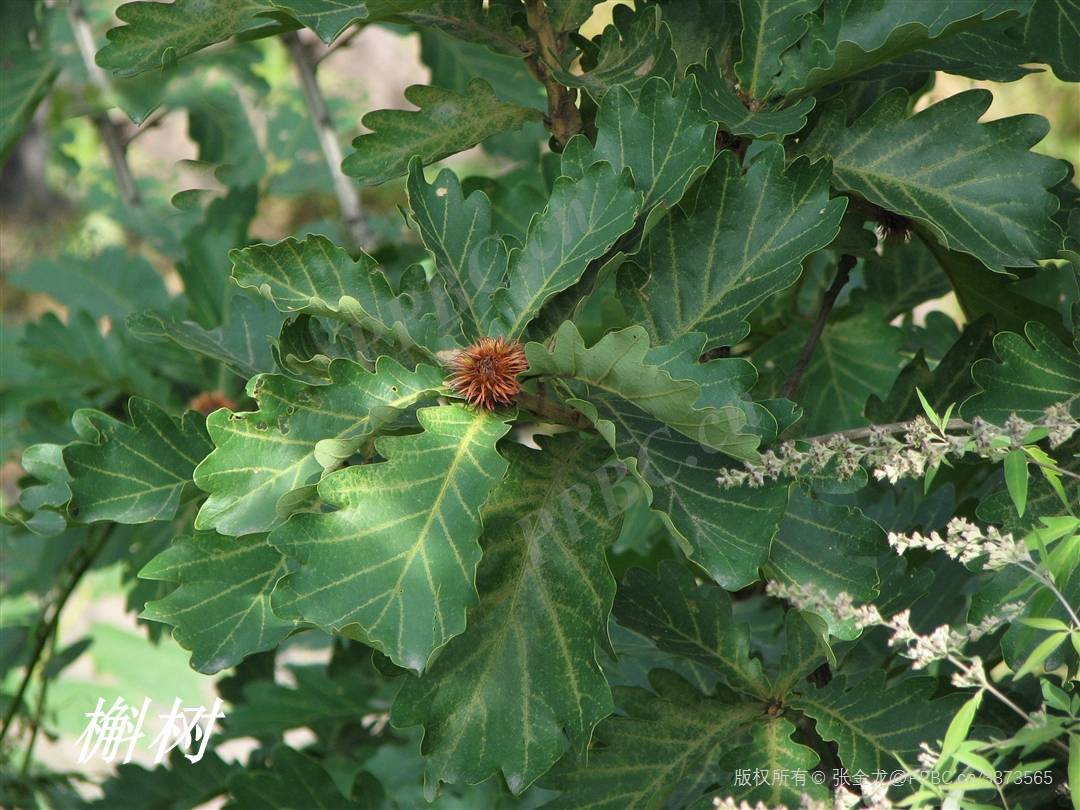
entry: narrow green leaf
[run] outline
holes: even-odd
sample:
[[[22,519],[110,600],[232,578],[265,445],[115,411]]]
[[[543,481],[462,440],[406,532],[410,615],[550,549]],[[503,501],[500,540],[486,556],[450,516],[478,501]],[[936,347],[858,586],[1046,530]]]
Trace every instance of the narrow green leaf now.
[[[419,108],[415,111],[381,110],[366,114],[361,123],[373,132],[358,137],[352,142],[355,151],[345,157],[341,170],[365,184],[378,184],[407,173],[410,158],[417,155],[425,165],[473,147],[495,134],[518,129],[527,122],[540,120],[543,114],[537,109],[499,101],[488,81],[476,77],[470,82],[464,94],[437,87],[413,85],[406,89],[405,98]]]
[[[1013,676],[1013,680],[1018,680],[1026,675],[1041,669],[1047,658],[1060,647],[1069,636],[1071,632],[1067,631],[1053,633],[1041,642],[1033,649]]]
[[[173,418],[150,401],[133,397],[128,402],[129,425],[99,411],[78,410],[73,419],[83,440],[65,446],[63,457],[72,479],[69,485],[73,493],[68,512],[79,521],[87,523],[104,520],[126,523],[140,523],[170,519],[178,509],[182,490],[191,480],[194,468],[212,448],[200,414],[188,410],[180,419]]]
[[[336,359],[329,364],[327,385],[308,385],[280,375],[265,375],[252,379],[247,393],[260,405],[257,411],[233,413],[223,408],[210,415],[206,424],[215,447],[194,472],[195,484],[210,494],[195,520],[196,527],[234,536],[267,531],[282,521],[277,509],[281,499],[296,489],[315,482],[324,469],[337,466],[368,439],[399,416],[401,412],[442,388],[443,372],[434,366],[420,365],[411,371],[387,357],[382,357],[372,373],[348,359]]]
[[[425,432],[413,435],[381,437],[375,447],[385,462],[350,467],[327,476],[318,485],[319,497],[337,511],[297,514],[271,534],[269,542],[299,563],[299,570],[280,581],[273,597],[274,611],[280,616],[310,622],[332,632],[347,631],[385,653],[395,663],[419,673],[425,669],[433,652],[464,630],[466,608],[476,604],[475,571],[480,557],[481,507],[508,467],[495,448],[496,442],[509,431],[508,415],[494,416],[458,404],[420,409],[416,414]]]
[[[915,391],[922,407],[924,413],[933,426],[943,429],[942,419],[937,414],[926,398],[922,391],[916,386]]]
[[[394,726],[424,725],[429,791],[441,781],[477,783],[500,769],[511,791],[519,794],[554,764],[564,751],[563,729],[575,749],[584,751],[595,725],[613,709],[610,691],[596,659],[596,646],[607,644],[607,622],[616,589],[603,552],[617,536],[619,522],[609,511],[615,505],[605,476],[597,475],[611,455],[602,441],[571,435],[542,439],[540,452],[512,444],[503,449],[510,466],[508,475],[494,490],[484,511],[483,556],[476,575],[481,602],[469,612],[468,632],[450,642],[422,678],[408,678],[393,705]]]
[[[1022,624],[1039,629],[1050,631],[1069,631],[1069,626],[1064,622],[1058,619],[1035,617],[1019,618],[1018,621]]]
[[[1029,474],[1026,455],[1022,449],[1017,449],[1009,452],[1003,462],[1006,486],[1019,516],[1023,516],[1027,501]]]
[[[983,693],[981,688],[977,693],[964,703],[956,713],[950,722],[943,739],[939,763],[945,763],[957,750],[966,738],[982,701]]]
[[[589,261],[602,255],[620,236],[631,228],[642,201],[642,195],[634,190],[629,172],[618,174],[604,161],[591,166],[579,180],[561,176],[556,180],[545,212],[533,218],[523,246],[511,251],[506,286],[497,290],[493,298],[492,315],[485,331],[489,333],[500,332],[515,339],[520,336],[547,299],[575,283],[581,277]]]
[[[979,124],[992,99],[989,91],[975,90],[954,95],[910,117],[908,92],[898,89],[884,95],[865,113],[849,125],[842,101],[826,106],[813,130],[798,146],[799,153],[831,159],[835,183],[881,206],[922,223],[946,246],[975,256],[989,268],[1004,272],[1006,267],[1036,266],[1039,259],[1056,255],[1061,243],[1061,232],[1049,218],[1058,205],[1048,189],[1065,177],[1065,163],[1029,151],[1029,147],[1044,137],[1048,127],[1046,120],[1032,114]],[[993,177],[993,184],[971,179]]]
[[[278,618],[270,609],[270,594],[279,579],[289,571],[287,560],[266,542],[266,535],[251,535],[235,538],[214,534],[200,534],[189,537],[179,537],[138,572],[139,578],[176,583],[177,587],[165,597],[146,604],[140,618],[174,625],[173,638],[192,653],[191,666],[206,675],[238,664],[248,655],[275,648],[295,627],[295,623]]]

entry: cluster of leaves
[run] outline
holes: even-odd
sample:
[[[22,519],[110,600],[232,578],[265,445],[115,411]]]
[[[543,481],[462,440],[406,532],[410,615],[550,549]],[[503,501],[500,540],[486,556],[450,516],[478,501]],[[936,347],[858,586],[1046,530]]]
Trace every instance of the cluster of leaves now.
[[[1051,771],[1051,782],[972,783],[953,800],[968,808],[987,795],[1047,807],[1080,772],[1076,633],[1054,592],[1080,605],[1080,535],[1074,522],[1043,549],[1050,585],[1013,568],[995,572],[927,553],[892,554],[885,532],[933,531],[959,515],[1024,535],[1073,510],[1080,494],[1076,438],[1049,455],[1042,435],[1022,436],[1005,467],[976,459],[936,468],[932,481],[877,481],[827,465],[808,476],[721,488],[716,479],[784,442],[891,423],[947,410],[1003,426],[1012,414],[1035,421],[1052,405],[1080,418],[1080,200],[1069,164],[1029,151],[1047,132],[1036,114],[982,123],[991,94],[976,89],[914,111],[936,71],[1010,82],[1044,62],[1063,80],[1080,81],[1080,50],[1067,46],[1080,14],[1065,0],[639,2],[614,8],[611,24],[591,40],[578,32],[595,11],[590,0],[228,0],[122,4],[95,63],[110,74],[107,99],[141,122],[156,108],[187,109],[190,133],[225,192],[183,191],[167,217],[147,202],[126,210],[114,196],[90,197],[178,271],[185,295],[171,298],[149,260],[121,249],[39,262],[14,283],[50,295],[70,310],[5,335],[4,452],[21,448],[25,478],[7,519],[5,599],[42,597],[44,614],[3,626],[4,729],[33,739],[43,718],[25,688],[68,595],[87,566],[123,559],[130,606],[190,652],[191,667],[208,675],[235,668],[217,687],[231,705],[224,734],[260,742],[245,764],[174,759],[169,768],[122,767],[103,787],[102,806],[188,806],[227,794],[230,807],[413,807],[426,800],[464,807],[704,807],[721,796],[777,804],[830,798],[838,771],[882,777],[916,768],[921,742],[950,751],[952,772]],[[366,187],[403,177],[409,237],[367,254],[333,222],[268,245],[247,236],[269,168],[234,85],[258,82],[259,40],[309,29],[326,44],[373,23],[417,30],[433,83],[405,91],[415,109],[371,112],[339,169]],[[978,654],[1005,682],[1012,706],[1053,715],[1052,734],[1026,732],[1003,704],[981,706],[942,669],[912,674],[879,628],[864,631],[830,612],[799,611],[764,593],[765,582],[799,584],[876,606],[883,617],[909,608],[916,628],[977,623],[1006,597],[1024,602],[1024,621],[978,641]],[[64,63],[75,35],[58,9],[9,3],[0,145],[5,155],[51,85],[82,81],[93,66]],[[529,364],[518,405],[489,412],[464,402],[446,382],[445,359],[484,335],[522,341]],[[71,784],[42,766],[4,784],[4,803],[65,803]],[[503,175],[465,178],[424,167],[480,144],[513,166]],[[292,668],[294,687],[274,681],[276,650],[304,642],[324,651],[327,664]],[[275,133],[315,141],[314,123],[292,106],[271,121]],[[967,325],[913,310],[952,290]],[[317,163],[277,182],[330,186],[335,170]],[[889,796],[940,803],[943,787],[895,784]],[[826,773],[823,780],[734,780],[739,771]],[[303,752],[283,745],[284,732],[305,726],[315,735]]]

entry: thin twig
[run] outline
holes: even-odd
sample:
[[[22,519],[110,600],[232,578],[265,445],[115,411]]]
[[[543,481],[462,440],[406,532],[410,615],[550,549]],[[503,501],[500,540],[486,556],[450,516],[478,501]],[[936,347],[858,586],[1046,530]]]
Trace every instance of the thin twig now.
[[[36,705],[31,721],[30,732],[30,737],[26,747],[20,773],[24,778],[28,773],[33,757],[33,752],[41,726],[46,704],[49,681],[44,672],[47,668],[55,653],[58,629],[54,626],[46,646],[47,651],[42,660],[42,672]]]
[[[550,71],[559,65],[559,55],[561,48],[553,28],[544,0],[525,0],[528,24],[536,36],[536,46],[524,59],[530,74],[544,85],[548,99],[548,123],[556,143],[561,148],[576,134],[583,130],[581,115],[577,107],[577,90],[569,88],[556,81]]]
[[[841,257],[833,283],[826,292],[816,320],[798,361],[783,384],[780,394],[784,398],[791,399],[798,387],[819,341],[827,320],[843,287],[847,283],[851,269],[855,266],[856,260],[854,256],[846,254]]]
[[[544,396],[539,396],[524,392],[520,392],[517,397],[518,404],[543,420],[581,429],[589,429],[593,427],[588,418],[581,412],[567,408],[556,402]]]
[[[73,553],[68,562],[71,568],[65,584],[54,597],[51,592],[46,598],[46,606],[34,629],[33,636],[33,645],[25,673],[9,705],[0,728],[0,743],[4,740],[18,710],[50,636],[56,629],[60,616],[67,601],[94,560],[106,544],[116,524],[106,524],[96,537]]]
[[[141,205],[140,194],[126,158],[126,143],[120,127],[107,110],[94,114],[91,118],[106,149],[121,198],[130,208]],[[92,30],[79,0],[69,0],[68,14],[78,48],[90,80],[101,95],[103,101],[107,101],[112,93],[106,73],[94,62],[95,44]]]
[[[282,35],[297,71],[301,86],[332,181],[345,227],[354,248],[360,248],[366,243],[367,231],[363,217],[359,192],[354,182],[341,171],[343,157],[341,147],[324,97],[319,87],[316,75],[315,62],[309,49],[293,31]]]

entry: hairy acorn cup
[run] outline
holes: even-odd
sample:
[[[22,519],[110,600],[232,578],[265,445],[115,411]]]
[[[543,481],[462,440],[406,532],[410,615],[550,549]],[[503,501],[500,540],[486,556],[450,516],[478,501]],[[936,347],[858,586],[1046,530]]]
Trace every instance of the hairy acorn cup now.
[[[473,344],[455,355],[448,365],[452,373],[448,383],[454,390],[472,404],[491,411],[498,405],[506,405],[513,402],[521,390],[517,375],[526,370],[528,365],[522,344],[500,337],[482,337]]]

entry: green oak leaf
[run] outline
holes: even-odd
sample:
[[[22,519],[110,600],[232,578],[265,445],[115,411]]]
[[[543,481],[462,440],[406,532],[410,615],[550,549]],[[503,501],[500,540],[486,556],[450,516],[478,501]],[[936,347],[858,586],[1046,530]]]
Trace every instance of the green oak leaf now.
[[[281,328],[283,316],[269,301],[237,293],[233,297],[226,313],[226,323],[209,331],[193,321],[181,320],[163,313],[153,311],[136,313],[127,319],[127,325],[132,334],[145,340],[156,341],[168,341],[183,349],[220,362],[237,374],[246,379],[273,366],[272,352],[268,336],[276,334]]]
[[[132,396],[127,405],[130,425],[99,411],[84,409],[76,412],[72,420],[82,440],[65,446],[63,454],[64,462],[71,476],[69,513],[79,521],[87,523],[104,520],[120,523],[141,523],[172,518],[180,504],[181,492],[190,481],[195,467],[212,448],[200,414],[189,410],[179,419],[172,417],[152,402]]]
[[[851,300],[861,306],[882,307],[887,321],[907,312],[919,304],[946,294],[952,289],[947,276],[931,251],[918,238],[907,242],[898,239],[885,239],[880,255],[872,247],[863,260],[861,272],[864,286],[852,291]],[[980,282],[984,282],[986,273],[979,272]]]
[[[604,29],[595,46],[595,54],[583,61],[584,73],[578,74],[566,69],[555,69],[553,75],[566,86],[583,88],[597,103],[614,87],[623,87],[632,95],[637,95],[650,76],[658,76],[673,84],[678,73],[678,63],[672,45],[671,31],[661,19],[659,7],[647,6],[635,11],[619,4],[613,8],[612,23]]]
[[[845,592],[858,602],[868,602],[877,596],[879,583],[874,558],[888,550],[883,530],[857,508],[837,505],[818,499],[800,487],[794,486],[782,524],[770,547],[766,571],[770,579],[792,586],[812,585],[833,597]],[[851,620],[844,620],[826,609],[821,613],[831,634],[845,640],[857,638],[862,630]]]
[[[529,122],[541,120],[543,115],[538,109],[500,101],[489,83],[482,78],[472,79],[463,95],[445,88],[413,85],[405,90],[405,99],[419,107],[417,111],[381,110],[366,114],[361,123],[373,132],[358,137],[352,142],[355,151],[345,157],[341,170],[365,184],[378,184],[407,173],[410,158],[417,155],[425,165],[468,149],[497,134],[517,129]]]
[[[1061,232],[1050,219],[1059,204],[1048,189],[1065,176],[1065,163],[1027,150],[1046,135],[1047,123],[1041,116],[1024,115],[981,124],[977,121],[990,105],[992,95],[983,89],[959,93],[909,117],[909,95],[901,88],[884,94],[868,111],[848,125],[842,101],[827,105],[810,134],[797,146],[800,153],[832,159],[834,182],[884,208],[913,219],[925,226],[947,247],[973,255],[993,270],[1004,271],[1006,267],[1035,266],[1038,259],[1055,256],[1061,244]]]
[[[921,349],[897,377],[887,397],[883,400],[872,394],[866,404],[866,416],[872,423],[881,424],[910,420],[923,413],[916,389],[920,391],[937,413],[943,413],[951,405],[961,402],[976,390],[969,370],[976,361],[991,355],[994,330],[992,317],[984,317],[965,326],[964,331],[931,372]]]
[[[0,81],[0,162],[5,161],[17,143],[38,105],[48,92],[59,72],[59,65],[51,48],[45,47],[33,49],[20,31],[4,31],[4,37],[0,44],[0,61],[3,65]],[[27,18],[22,21],[28,28],[32,27],[33,3],[21,3],[9,12]],[[4,23],[15,28],[14,21],[5,17]]]
[[[566,32],[577,30],[592,14],[596,0],[548,0],[544,3],[548,8],[548,14],[553,30],[557,35]]]
[[[734,71],[743,89],[750,97],[763,100],[772,95],[775,89],[775,77],[781,72],[781,55],[805,34],[810,24],[809,18],[823,0],[738,0],[742,24],[740,39],[740,60],[734,64]]]
[[[354,261],[345,250],[319,235],[310,235],[303,241],[289,238],[274,244],[258,244],[228,252],[233,265],[232,277],[240,287],[256,289],[282,312],[320,315],[339,320],[412,351],[422,359],[434,357],[435,351],[454,346],[454,336],[440,325],[450,321],[449,313],[439,308],[442,302],[437,291],[427,290],[420,270],[418,279],[408,270],[399,295],[373,259],[363,252]]]
[[[599,403],[574,403],[590,418],[644,487],[649,503],[689,557],[726,589],[735,590],[757,580],[759,567],[766,560],[770,543],[779,526],[787,500],[787,487],[777,486],[721,490],[716,479],[727,464],[720,455],[681,435],[622,399]]]
[[[505,284],[494,293],[490,318],[483,331],[489,334],[499,332],[513,338],[519,337],[547,300],[578,281],[590,261],[604,254],[618,238],[632,227],[643,196],[634,190],[629,172],[617,173],[605,162],[594,163],[578,180],[563,176],[555,180],[546,209],[532,220],[523,246],[511,250]]]
[[[814,627],[809,623],[812,619],[795,610],[788,610],[784,618],[784,651],[775,672],[770,671],[772,684],[771,694],[774,699],[783,701],[790,692],[795,689],[816,669],[828,660],[828,652],[817,621]],[[898,560],[901,567],[904,563]]]
[[[78,802],[96,810],[153,806],[174,807],[181,803],[192,806],[212,802],[225,791],[228,778],[241,770],[237,763],[226,764],[210,747],[198,762],[192,763],[185,755],[183,748],[174,747],[168,759],[169,767],[151,765],[149,769],[135,762],[119,764],[114,774],[101,784],[102,796],[92,803]],[[182,802],[177,797],[184,797]]]
[[[694,78],[682,82],[673,95],[669,82],[659,77],[652,77],[643,84],[637,99],[624,87],[615,87],[602,98],[596,122],[597,133],[594,147],[584,135],[575,136],[567,145],[562,157],[562,173],[579,179],[595,161],[606,160],[618,173],[628,166],[632,174],[635,188],[644,195],[643,211],[648,212],[658,205],[673,206],[683,195],[689,184],[701,174],[713,160],[716,127],[702,111],[700,95]]]
[[[272,10],[269,0],[176,0],[170,3],[140,2],[125,3],[115,10],[115,15],[124,25],[110,29],[106,34],[109,43],[97,53],[95,60],[99,66],[118,76],[132,76],[146,71],[171,67],[176,60],[241,33],[250,38],[278,33],[283,25],[263,15]]]
[[[378,806],[374,796],[363,796],[361,802],[357,803],[343,795],[334,779],[326,769],[315,760],[281,742],[270,751],[269,769],[246,769],[233,773],[228,782],[230,801],[224,806],[229,810],[295,810],[299,808],[316,808],[328,810],[346,810],[351,807],[366,810]],[[350,772],[350,783],[365,772]]]
[[[286,686],[271,680],[258,680],[243,684],[243,701],[236,701],[227,717],[223,731],[227,738],[246,737],[265,737],[281,735],[288,730],[305,726],[316,728],[326,723],[360,717],[372,710],[374,671],[371,678],[354,677],[346,678],[332,677],[320,666],[291,666],[289,671],[295,680],[295,686]]]
[[[702,395],[701,386],[692,379],[674,379],[670,372],[645,360],[649,350],[649,336],[643,327],[635,326],[609,333],[588,349],[576,326],[567,320],[548,344],[528,343],[525,350],[529,365],[526,375],[573,381],[581,385],[578,397],[590,401],[595,393],[605,399],[621,399],[678,431],[706,446],[724,451],[732,443],[742,446],[746,443],[746,435],[738,435],[747,418],[736,404],[699,408],[696,403]]]
[[[313,623],[327,630],[354,635],[387,655],[394,663],[419,673],[425,669],[433,652],[465,629],[466,608],[476,604],[475,571],[480,558],[481,508],[506,471],[507,464],[494,445],[509,431],[508,416],[476,411],[460,404],[419,409],[416,413],[424,432],[412,435],[380,437],[374,446],[385,462],[350,467],[323,478],[318,485],[319,497],[338,511],[296,514],[270,535],[271,544],[300,563],[297,572],[280,581],[273,597],[274,611],[281,616]]]
[[[411,216],[458,312],[465,324],[464,331],[470,339],[478,336],[491,317],[491,296],[501,283],[507,267],[508,254],[506,245],[492,227],[492,206],[488,196],[481,192],[474,192],[466,198],[453,170],[443,169],[430,185],[425,181],[419,160],[414,158],[410,165],[407,186]]]
[[[325,44],[330,44],[349,26],[355,22],[369,23],[398,14],[406,13],[430,5],[430,0],[270,0],[273,6],[282,9],[314,32]]]
[[[249,382],[248,393],[260,406],[257,411],[233,413],[223,408],[211,414],[206,425],[215,446],[194,472],[195,484],[210,494],[195,519],[196,528],[234,535],[268,531],[285,517],[277,512],[281,499],[296,489],[315,482],[324,469],[337,466],[369,438],[397,418],[402,411],[442,388],[443,372],[433,366],[419,365],[412,372],[387,356],[379,359],[373,372],[346,358],[331,360],[327,370],[329,382],[325,385],[309,385],[281,375],[262,375]]]
[[[607,644],[607,622],[616,588],[605,558],[605,548],[616,539],[620,523],[603,469],[611,454],[605,444],[579,434],[542,439],[540,451],[509,444],[503,451],[511,467],[484,509],[483,557],[477,570],[478,606],[470,610],[468,632],[450,642],[422,678],[407,678],[395,701],[391,718],[396,727],[423,724],[429,792],[441,781],[476,783],[500,769],[513,793],[520,793],[546,772],[564,752],[564,729],[574,749],[584,750],[597,723],[614,709],[609,689],[594,650]]]
[[[637,568],[631,569],[618,591],[615,606],[615,615],[621,625],[652,639],[660,650],[680,656],[718,672],[727,686],[752,698],[766,699],[769,695],[769,682],[758,660],[750,657],[750,643],[748,627],[733,620],[731,599],[723,590],[712,584],[697,585],[687,567],[671,560],[661,562],[656,576]]]
[[[824,330],[801,380],[799,402],[805,410],[805,415],[798,425],[800,435],[815,435],[867,424],[862,415],[869,395],[886,396],[900,370],[900,349],[903,342],[903,332],[885,321],[878,310],[868,309],[860,313],[830,321]],[[809,328],[795,325],[761,345],[754,353],[755,364],[769,375],[774,384],[764,386],[765,391],[773,391],[794,367],[806,343]]]
[[[967,319],[972,320],[991,314],[997,328],[1002,331],[1022,332],[1029,321],[1038,321],[1047,326],[1062,340],[1068,340],[1072,335],[1063,326],[1061,317],[1055,308],[1028,297],[1022,284],[1025,280],[1035,285],[1041,283],[1053,290],[1051,301],[1061,298],[1060,282],[1055,283],[1052,267],[1016,268],[1014,273],[1026,276],[1022,281],[1011,278],[1001,273],[987,274],[981,261],[964,253],[947,249],[917,227],[920,238],[926,245],[951,285],[960,306]]]
[[[884,673],[879,671],[849,689],[847,679],[841,674],[824,687],[791,696],[790,705],[815,719],[817,732],[823,739],[837,743],[841,760],[849,771],[861,770],[866,773],[882,770],[889,772],[897,768],[916,767],[920,742],[933,744],[942,738],[950,720],[964,698],[960,693],[935,700],[930,699],[935,690],[936,679],[924,677],[911,677],[886,689]]]
[[[806,124],[807,116],[815,106],[815,99],[811,97],[798,100],[790,106],[780,107],[762,105],[760,101],[751,102],[756,109],[752,109],[743,102],[723,74],[719,53],[710,50],[705,64],[692,65],[688,72],[696,78],[701,88],[703,106],[710,119],[718,122],[722,130],[733,135],[761,138],[779,138],[799,132]]]
[[[801,773],[804,777],[815,770],[820,758],[813,749],[792,739],[797,727],[784,717],[767,717],[752,726],[750,742],[724,755],[725,765],[732,770],[745,769],[755,773],[760,770],[770,774],[770,778],[759,782],[752,779],[747,787],[733,785],[716,793],[721,798],[731,797],[739,801],[762,802],[768,807],[785,806],[798,806],[804,796],[823,801],[829,797],[828,789],[809,778],[802,784],[796,784],[794,774]]]
[[[170,546],[157,555],[138,572],[139,578],[174,583],[178,586],[163,598],[146,603],[140,618],[174,626],[173,637],[183,648],[191,651],[191,667],[205,674],[212,674],[237,664],[248,655],[274,648],[295,629],[295,623],[277,617],[270,609],[270,594],[279,579],[289,571],[288,561],[266,542],[266,535],[252,535],[236,538],[208,533],[176,538]]]
[[[604,747],[593,749],[587,763],[566,756],[541,785],[563,793],[546,807],[556,810],[568,810],[587,807],[596,810],[639,810],[664,806],[664,801],[678,790],[681,798],[691,798],[717,779],[719,761],[724,753],[740,744],[763,713],[761,703],[731,703],[703,696],[677,674],[655,669],[648,677],[654,692],[638,688],[615,688],[615,703],[624,713],[604,720],[595,734]]]
[[[72,498],[69,484],[71,480],[63,461],[63,444],[40,443],[26,448],[22,454],[20,464],[22,468],[35,482],[20,481],[20,490],[18,496],[18,505],[22,511],[5,508],[4,517],[18,522],[31,532],[42,537],[56,536],[67,528],[67,522],[60,510]]]
[[[939,0],[933,3],[870,3],[857,0],[831,0],[823,5],[823,18],[812,18],[809,32],[799,46],[784,55],[784,69],[776,84],[783,91],[809,91],[849,77],[878,65],[929,47],[949,47],[954,35],[984,26],[987,21],[1014,19],[1030,7],[1031,0]]]
[[[25,272],[10,277],[11,284],[22,289],[44,293],[70,309],[81,309],[96,318],[107,316],[115,322],[121,321],[133,312],[147,309],[168,310],[171,304],[164,282],[149,261],[118,246],[110,246],[93,258],[65,254],[58,258],[40,258],[33,261]]]
[[[786,167],[781,146],[767,144],[743,174],[733,152],[723,151],[699,183],[693,210],[685,201],[651,231],[631,266],[619,270],[620,299],[634,321],[644,324],[656,342],[668,343],[690,332],[704,332],[710,337],[706,348],[734,345],[750,331],[745,319],[767,297],[789,286],[798,278],[802,259],[829,244],[837,234],[846,203],[843,199],[829,199],[828,164],[797,161]]]
[[[981,390],[962,404],[960,413],[966,420],[979,416],[995,424],[1003,424],[1013,412],[1028,420],[1041,418],[1046,408],[1055,404],[1063,404],[1074,417],[1080,417],[1080,352],[1056,339],[1045,325],[1033,322],[1027,325],[1024,337],[1012,332],[999,333],[994,339],[994,348],[1001,359],[1000,363],[988,358],[979,360],[972,369],[972,376]]]
[[[1080,7],[1070,0],[1034,0],[1030,11],[1017,25],[1032,61],[1049,63],[1057,77],[1063,81],[1072,82],[1080,81],[1080,52],[1075,46],[1076,39],[1080,34]]]

